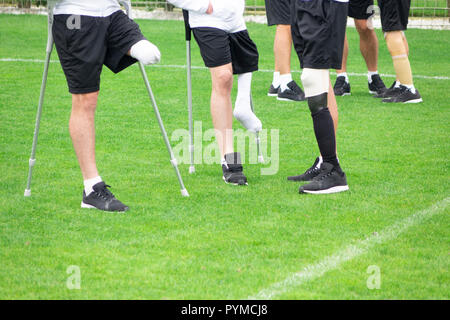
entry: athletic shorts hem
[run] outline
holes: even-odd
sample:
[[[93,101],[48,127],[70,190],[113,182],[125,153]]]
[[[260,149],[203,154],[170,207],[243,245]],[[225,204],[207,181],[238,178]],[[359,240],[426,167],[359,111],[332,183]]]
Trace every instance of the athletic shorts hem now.
[[[97,87],[83,88],[69,88],[69,92],[72,94],[84,94],[96,92],[100,90],[100,86],[95,86]]]

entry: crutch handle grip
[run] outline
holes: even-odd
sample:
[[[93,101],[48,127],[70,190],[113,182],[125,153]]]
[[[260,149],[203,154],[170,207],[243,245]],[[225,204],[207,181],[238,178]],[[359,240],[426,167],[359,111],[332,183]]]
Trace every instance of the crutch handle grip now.
[[[186,41],[191,41],[191,29],[189,23],[189,12],[187,10],[183,10],[183,15],[185,26],[185,35]]]

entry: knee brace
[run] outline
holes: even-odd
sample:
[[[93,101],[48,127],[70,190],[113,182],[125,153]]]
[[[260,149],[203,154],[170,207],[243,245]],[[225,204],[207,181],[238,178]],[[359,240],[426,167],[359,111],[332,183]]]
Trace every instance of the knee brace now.
[[[305,95],[307,98],[319,95],[324,93],[328,93],[329,85],[329,69],[318,69],[304,68],[302,72],[301,78],[305,91]]]
[[[159,63],[161,55],[159,49],[155,45],[151,43],[147,40],[141,40],[132,46],[130,50],[130,55],[134,58],[141,62],[145,65]]]

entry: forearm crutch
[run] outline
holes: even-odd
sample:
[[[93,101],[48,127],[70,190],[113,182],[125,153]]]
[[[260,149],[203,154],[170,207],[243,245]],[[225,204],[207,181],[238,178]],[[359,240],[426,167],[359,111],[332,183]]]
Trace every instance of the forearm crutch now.
[[[189,196],[188,192],[185,187],[180,173],[178,167],[177,161],[174,156],[164,125],[162,121],[156,101],[154,96],[146,73],[145,68],[142,62],[138,61],[138,64],[148,92],[159,126],[166,146],[170,157],[170,161],[175,171],[180,185],[181,191],[182,196],[188,197]],[[131,5],[131,1],[127,0],[118,1],[123,5],[126,10],[128,16],[132,19]]]
[[[33,138],[31,154],[29,161],[29,169],[28,174],[27,185],[24,194],[25,198],[31,196],[31,190],[32,174],[33,168],[36,162],[36,157],[35,159],[37,144],[38,136],[40,127],[40,123],[45,93],[48,74],[49,65],[54,42],[52,34],[53,16],[53,8],[49,0],[48,9],[48,32],[46,52],[46,57],[44,65],[44,69],[41,86],[38,106],[35,124],[34,136]]]

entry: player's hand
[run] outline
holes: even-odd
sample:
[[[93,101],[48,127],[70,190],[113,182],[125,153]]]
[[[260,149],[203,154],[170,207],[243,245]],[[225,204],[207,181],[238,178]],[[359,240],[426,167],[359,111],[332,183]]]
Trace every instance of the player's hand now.
[[[206,12],[206,14],[212,14],[213,12],[213,7],[211,2],[210,0],[208,8]]]

